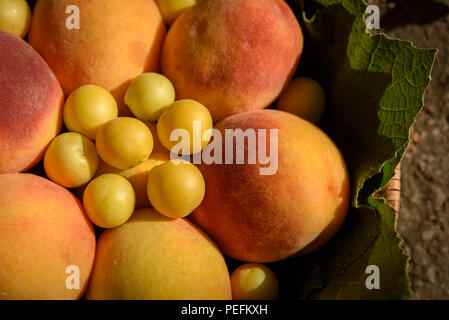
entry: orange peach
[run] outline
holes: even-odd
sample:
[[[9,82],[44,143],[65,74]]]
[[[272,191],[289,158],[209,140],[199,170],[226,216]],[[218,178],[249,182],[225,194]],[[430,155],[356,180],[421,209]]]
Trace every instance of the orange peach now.
[[[48,144],[59,133],[62,123],[62,114],[63,94],[60,84],[51,70],[46,63],[33,48],[20,38],[0,29],[0,155],[0,174],[27,170],[40,161]]]
[[[30,299],[77,299],[81,297],[86,287],[94,263],[95,247],[95,235],[91,224],[85,215],[82,205],[70,192],[48,180],[31,174],[12,173],[0,175],[0,299],[11,299],[15,300]]]
[[[231,299],[231,290],[229,273],[222,254],[208,236],[189,221],[184,219],[168,219],[159,214],[153,209],[144,209],[136,211],[128,222],[118,228],[105,230],[98,240],[96,260],[90,283],[85,297],[90,300],[99,300],[113,299],[130,300],[134,299],[145,300],[168,300]]]
[[[275,100],[289,81],[295,70],[303,48],[303,38],[301,28],[293,13],[284,0],[260,0],[256,1],[238,0],[209,0],[199,2],[180,16],[168,32],[162,54],[162,72],[174,83],[177,99],[193,99],[205,105],[211,112],[215,122],[226,116],[249,110],[265,108]]]
[[[165,34],[165,26],[157,6],[153,0],[135,0],[131,1],[113,0],[39,0],[35,6],[29,35],[29,41],[45,59],[53,70],[60,81],[66,95],[82,85],[93,84],[100,86],[110,91],[117,100],[119,107],[119,115],[129,115],[130,111],[124,103],[124,95],[131,80],[143,72],[148,71],[158,71],[160,50]],[[76,30],[76,10],[72,11],[75,5],[79,9],[80,25]],[[71,9],[66,13],[67,8]]]
[[[199,166],[206,183],[206,194],[203,202],[190,217],[193,221],[213,238],[223,253],[239,260],[251,262],[269,262],[281,260],[296,254],[303,254],[319,247],[329,240],[339,229],[346,215],[349,203],[349,180],[345,163],[339,150],[327,135],[316,126],[292,114],[275,110],[256,110],[228,117],[219,122],[215,127],[223,135],[222,148],[228,159],[223,154],[222,164],[215,162],[209,165],[204,163]],[[231,131],[225,134],[226,130],[239,130],[254,139],[244,140],[244,144],[237,139],[231,144]],[[245,151],[244,164],[237,164],[236,149]],[[208,148],[216,148],[213,141],[202,153],[209,152]],[[236,131],[232,131],[238,136],[244,137]],[[255,156],[256,161],[249,161]]]

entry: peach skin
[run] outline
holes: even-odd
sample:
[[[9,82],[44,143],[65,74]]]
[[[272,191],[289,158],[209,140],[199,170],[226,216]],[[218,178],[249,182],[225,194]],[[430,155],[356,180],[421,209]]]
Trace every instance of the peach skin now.
[[[60,131],[62,124],[62,116],[63,94],[60,84],[47,64],[32,47],[19,37],[0,29],[0,160],[0,173],[6,173],[26,171],[42,159],[45,150],[49,143]]]
[[[214,300],[231,300],[231,294],[230,278],[225,261],[221,253],[207,235],[189,221],[184,219],[168,219],[159,214],[153,209],[142,209],[134,212],[130,220],[119,228],[106,230],[99,238],[95,265],[86,295],[87,300],[119,299],[124,300],[199,300],[203,299]]]
[[[66,95],[82,85],[91,84],[98,85],[110,91],[117,100],[120,116],[132,114],[124,103],[124,95],[131,80],[143,72],[159,70],[159,63],[160,51],[165,34],[165,26],[161,15],[157,6],[153,0],[135,0],[131,1],[115,0],[39,0],[34,9],[28,41],[44,58],[53,70],[60,81]],[[66,13],[66,8],[76,5],[79,9],[80,17],[79,29],[71,29],[75,12]],[[70,28],[65,24],[69,22]]]
[[[289,81],[295,70],[303,49],[303,38],[301,28],[293,13],[284,0],[260,0],[256,1],[240,0],[208,0],[200,1],[181,15],[174,23],[167,35],[162,54],[162,72],[174,83],[177,99],[193,99],[205,105],[210,111],[215,122],[227,116],[241,112],[268,107],[276,99]]]
[[[26,300],[30,299],[49,300],[60,299],[64,300],[79,299],[85,290],[94,263],[95,247],[95,236],[92,225],[85,215],[82,205],[69,191],[44,178],[30,174],[12,173],[14,174],[0,174],[0,300]]]
[[[238,150],[244,150],[246,160],[248,152],[255,155],[257,146],[257,161],[251,165],[247,159],[244,164],[236,164],[236,143],[233,144],[233,164],[225,164],[225,156],[223,155],[223,164],[199,165],[206,183],[205,197],[201,205],[188,217],[213,238],[224,254],[243,261],[252,262],[273,262],[320,247],[334,235],[340,227],[346,215],[349,203],[349,178],[343,157],[337,147],[326,134],[314,125],[294,115],[276,110],[257,110],[230,116],[220,121],[215,128],[225,136],[224,131],[230,129],[255,130],[257,142],[253,144],[246,143]],[[261,168],[267,167],[260,155],[261,146],[266,145],[266,154],[270,156],[270,165],[277,159],[277,166],[269,174],[261,175]],[[222,149],[227,149],[223,138]]]

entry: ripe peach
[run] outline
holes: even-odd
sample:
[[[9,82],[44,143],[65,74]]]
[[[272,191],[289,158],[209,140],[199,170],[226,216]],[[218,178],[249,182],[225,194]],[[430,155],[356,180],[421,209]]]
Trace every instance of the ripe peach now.
[[[287,87],[282,93],[277,103],[277,109],[283,111],[289,112],[299,116],[304,119],[316,124],[320,121],[325,109],[325,92],[321,85],[316,80],[306,77],[299,77],[292,80]]]
[[[131,1],[113,0],[92,1],[88,0],[39,0],[35,6],[29,35],[29,41],[45,59],[53,70],[60,81],[66,95],[82,85],[93,84],[103,87],[112,93],[116,99],[119,106],[119,115],[129,115],[130,113],[123,100],[127,88],[131,80],[143,72],[148,71],[158,71],[160,50],[165,33],[165,26],[157,5],[151,0],[135,0]],[[79,8],[80,16],[80,24],[79,29],[67,28],[66,22],[70,25],[75,17],[66,13],[66,8],[75,5]]]
[[[162,54],[162,71],[174,83],[177,99],[193,99],[205,105],[211,112],[215,122],[226,116],[249,110],[265,108],[277,98],[292,76],[302,52],[303,40],[301,29],[293,13],[284,0],[261,0],[257,1],[237,0],[211,0],[199,2],[180,16],[168,32]]]
[[[203,299],[231,299],[231,290],[229,273],[222,255],[215,245],[203,232],[186,219],[168,219],[159,214],[153,209],[143,209],[136,211],[128,222],[118,228],[105,230],[98,240],[96,260],[86,298],[92,300],[119,299],[128,300],[132,299],[169,300],[190,299],[194,300]]]
[[[43,299],[77,299],[81,297],[85,289],[94,263],[95,245],[95,237],[92,225],[87,218],[80,202],[70,192],[48,180],[34,175],[28,174],[0,174],[0,299]],[[77,277],[79,270],[79,284]]]
[[[62,115],[63,93],[59,83],[52,71],[38,53],[22,39],[6,31],[0,30],[0,151],[0,174],[27,170],[40,161],[48,144],[60,131],[62,123]]]
[[[225,135],[225,129],[253,130],[257,140],[254,144],[247,143],[242,147],[236,147],[236,143],[230,144],[233,148],[233,164],[225,164],[224,154],[222,164],[200,164],[199,168],[203,174],[206,184],[206,193],[203,202],[189,217],[213,238],[224,254],[243,261],[254,262],[272,262],[316,249],[330,239],[337,231],[345,218],[349,202],[349,178],[342,155],[330,138],[314,125],[294,115],[276,110],[256,110],[228,117],[219,122],[215,127],[225,138],[222,143],[222,150],[226,150],[225,141],[229,144],[229,133]],[[270,160],[269,164],[278,170],[272,170],[271,175],[261,175],[261,168],[267,167],[259,153],[254,164],[249,164],[249,157],[245,156],[245,164],[236,164],[236,149],[253,155],[261,150],[261,145],[265,146]],[[215,146],[213,141],[208,147]]]

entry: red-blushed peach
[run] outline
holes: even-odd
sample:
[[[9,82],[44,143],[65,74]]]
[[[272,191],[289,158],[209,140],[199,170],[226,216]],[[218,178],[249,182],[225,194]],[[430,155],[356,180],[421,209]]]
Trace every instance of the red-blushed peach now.
[[[82,85],[91,84],[100,86],[111,92],[116,99],[119,107],[119,115],[130,115],[130,111],[124,103],[124,95],[131,80],[143,72],[148,71],[158,71],[160,51],[165,34],[165,26],[161,15],[157,6],[153,0],[135,0],[131,1],[115,0],[39,0],[35,6],[29,35],[29,41],[45,59],[53,70],[60,81],[66,95]],[[72,24],[76,18],[76,11],[71,11],[74,5],[79,9],[80,29],[72,29]],[[71,9],[66,13],[67,8]]]
[[[222,254],[208,236],[188,220],[182,219],[169,219],[159,214],[153,209],[142,209],[134,212],[130,220],[118,228],[105,230],[98,240],[95,265],[85,299],[94,300],[131,300],[135,299],[144,300],[216,300],[231,299],[230,277]]]
[[[284,0],[261,0],[257,1],[237,0],[208,0],[199,2],[180,16],[168,32],[162,53],[162,72],[174,83],[177,99],[193,99],[205,105],[211,112],[215,122],[226,116],[249,110],[265,108],[275,100],[289,81],[295,70],[303,48],[303,38],[301,28],[293,13]]]
[[[29,299],[50,300],[57,299],[77,299],[81,297],[86,287],[94,263],[95,247],[95,236],[92,225],[86,216],[79,200],[67,190],[44,178],[30,174],[13,173],[0,175],[0,299],[16,300]]]
[[[214,163],[209,165],[204,163],[199,166],[206,183],[206,191],[203,203],[188,217],[213,238],[224,254],[243,261],[254,262],[269,262],[276,261],[317,248],[329,240],[338,230],[345,218],[349,203],[349,178],[343,157],[337,147],[326,134],[313,124],[294,115],[276,110],[257,110],[230,116],[220,121],[216,126],[223,136],[222,145],[223,155],[221,164]],[[229,144],[231,134],[237,131],[224,131],[240,129],[250,137],[251,129],[256,140],[253,144],[248,142],[242,147],[236,147],[237,143]],[[244,164],[236,164],[236,149],[245,151]],[[255,164],[250,164],[248,154],[256,156]],[[216,148],[213,141],[202,153],[209,152],[208,148]],[[225,153],[229,159],[232,164],[225,164]],[[262,146],[266,146],[266,153],[260,151]],[[264,155],[268,155],[268,161],[263,160]],[[270,168],[272,172],[260,170]],[[226,143],[233,147],[226,149]]]
[[[48,144],[59,133],[62,123],[62,115],[63,93],[58,81],[46,63],[33,48],[20,38],[0,29],[0,174],[27,170],[40,161]]]

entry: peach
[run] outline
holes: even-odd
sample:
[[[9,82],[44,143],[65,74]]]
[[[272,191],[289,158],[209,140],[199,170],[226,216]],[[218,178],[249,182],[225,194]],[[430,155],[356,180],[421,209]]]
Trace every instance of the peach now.
[[[224,137],[221,150],[226,150],[225,141],[231,146],[225,153],[233,152],[231,164],[225,164],[225,155],[220,165],[216,161],[209,165],[204,163],[199,166],[206,183],[206,192],[203,203],[188,217],[213,238],[224,254],[243,261],[252,262],[272,262],[287,258],[295,254],[304,254],[318,248],[330,239],[338,230],[345,218],[349,203],[349,179],[344,160],[339,150],[327,135],[313,124],[294,115],[276,110],[256,110],[228,117],[219,122],[215,127]],[[227,129],[232,130],[240,129],[249,136],[252,128],[257,141],[251,145],[248,141],[241,147],[236,147],[237,143],[229,144],[230,131],[225,135]],[[236,150],[244,150],[245,154],[256,155],[256,145],[258,154],[254,164],[250,164],[249,157],[245,156],[245,164],[236,164]],[[265,164],[261,154],[262,146],[266,146],[269,163]],[[268,173],[260,169],[268,167],[276,169]],[[213,141],[208,147],[215,146]]]
[[[85,298],[92,300],[130,300],[134,299],[167,300],[231,299],[230,277],[223,256],[212,241],[199,229],[186,219],[168,219],[159,214],[153,209],[142,209],[135,212],[129,221],[120,227],[104,231],[98,240],[96,260],[90,283]]]
[[[95,247],[95,237],[92,225],[87,218],[80,203],[70,192],[48,180],[31,174],[12,173],[0,175],[0,299],[11,299],[15,300],[30,299],[77,299],[81,297],[86,287],[94,263]]]
[[[119,115],[130,115],[130,111],[124,103],[124,95],[131,80],[143,72],[148,71],[158,71],[160,50],[165,34],[165,26],[157,6],[153,0],[135,0],[131,1],[113,0],[39,0],[35,6],[29,35],[29,41],[45,59],[53,70],[60,81],[66,95],[82,85],[91,84],[100,86],[111,92],[117,100],[119,107]],[[66,21],[71,28],[75,18],[74,11],[66,12],[66,8],[76,5],[79,9],[80,15],[80,22],[79,29],[67,28]]]
[[[293,13],[284,0],[261,0],[257,1],[237,0],[209,0],[199,2],[180,16],[168,32],[162,53],[162,72],[174,83],[177,99],[193,99],[205,105],[211,112],[215,122],[226,116],[246,111],[265,108],[274,102],[293,75],[303,49],[303,38],[301,28]]]
[[[33,48],[20,38],[0,29],[0,151],[0,173],[8,173],[28,170],[42,159],[45,149],[53,138],[59,133],[62,123],[62,115],[63,93],[58,81],[46,63]]]

